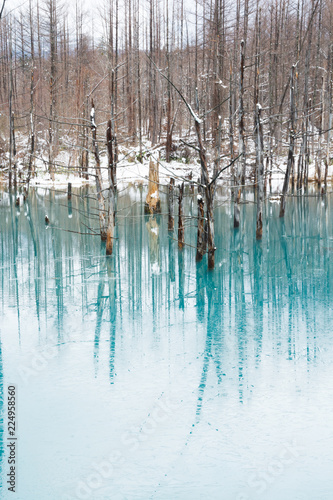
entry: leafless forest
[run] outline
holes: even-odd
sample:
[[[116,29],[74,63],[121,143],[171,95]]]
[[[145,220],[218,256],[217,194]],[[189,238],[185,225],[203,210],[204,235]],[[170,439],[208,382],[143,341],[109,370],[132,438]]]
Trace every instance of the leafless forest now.
[[[262,235],[262,206],[265,192],[272,188],[272,175],[279,170],[284,180],[281,196],[280,216],[284,215],[287,193],[307,193],[309,182],[314,182],[322,192],[326,192],[329,176],[332,117],[333,7],[331,2],[320,0],[277,1],[179,0],[109,0],[101,7],[98,20],[78,2],[72,12],[59,0],[30,0],[10,13],[10,3],[5,3],[0,24],[0,111],[1,170],[10,183],[27,183],[37,172],[36,163],[42,161],[52,178],[58,169],[57,156],[63,150],[70,151],[70,167],[83,177],[88,177],[89,161],[99,166],[99,150],[108,152],[111,184],[115,186],[115,174],[120,147],[136,151],[135,161],[141,162],[153,149],[158,149],[162,160],[200,161],[202,174],[198,184],[204,196],[208,222],[208,249],[212,268],[214,256],[213,200],[216,181],[223,170],[232,178],[232,194],[234,201],[234,227],[239,226],[239,206],[243,185],[255,185],[257,192],[257,239]],[[96,175],[97,194],[102,191],[98,171]],[[205,209],[199,204],[199,227]],[[105,200],[100,196],[100,211]]]

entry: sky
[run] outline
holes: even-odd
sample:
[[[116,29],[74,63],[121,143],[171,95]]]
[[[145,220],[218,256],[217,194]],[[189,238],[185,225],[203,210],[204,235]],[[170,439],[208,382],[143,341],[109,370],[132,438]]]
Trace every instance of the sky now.
[[[91,36],[96,41],[100,40],[105,35],[105,31],[102,19],[105,8],[108,4],[108,0],[78,0],[57,0],[58,6],[63,5],[68,12],[70,32],[72,25],[74,34],[75,30],[76,4],[81,5],[84,15],[84,23],[83,30],[86,34]],[[20,14],[20,10],[27,11],[29,4],[29,0],[4,0],[6,1],[5,5],[4,16],[9,15],[11,12],[16,15]],[[187,13],[194,13],[194,4],[193,0],[184,0],[184,6]],[[193,19],[191,15],[187,15],[188,23],[187,28],[189,31],[191,39],[193,35]],[[140,16],[145,15],[143,7],[147,7],[147,0],[140,1]],[[169,0],[169,9],[171,15],[172,7],[172,0]],[[121,10],[124,3],[123,0],[119,0],[119,5]],[[39,0],[40,7],[42,6],[45,0]],[[33,4],[36,4],[37,0],[32,0]],[[120,23],[123,17],[120,13]],[[149,15],[148,10],[147,10],[146,14]],[[199,8],[199,16],[200,12],[201,8]],[[74,38],[72,43],[75,43]]]
[[[94,0],[92,3],[91,0],[66,0],[68,1],[61,0],[57,0],[58,5],[64,5],[69,15],[68,17],[69,21],[69,26],[73,25],[73,29],[75,29],[75,23],[76,3],[83,6],[83,12],[86,12],[84,25],[85,27],[84,31],[88,34],[92,34],[94,30],[94,38],[97,39],[103,36],[103,24],[101,20],[101,13],[103,4],[107,3],[107,0]],[[4,17],[12,12],[15,16],[19,14],[21,9],[25,12],[28,8],[29,4],[29,0],[6,0],[4,12]],[[45,0],[39,0],[40,7],[42,6]],[[37,0],[32,0],[35,5]]]

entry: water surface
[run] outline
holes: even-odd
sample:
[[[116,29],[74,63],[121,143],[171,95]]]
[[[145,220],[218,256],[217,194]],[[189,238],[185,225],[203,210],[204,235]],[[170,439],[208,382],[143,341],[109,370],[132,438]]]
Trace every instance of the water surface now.
[[[207,273],[207,261],[195,264],[196,220],[186,218],[185,249],[178,252],[177,243],[167,232],[167,216],[143,217],[144,189],[130,187],[119,193],[116,239],[113,257],[105,258],[105,247],[93,233],[98,230],[97,210],[89,188],[76,189],[70,204],[65,193],[42,189],[31,190],[27,203],[16,208],[14,194],[0,193],[1,260],[0,265],[0,393],[5,399],[8,384],[16,383],[18,404],[17,493],[7,492],[6,402],[0,397],[3,420],[0,428],[1,498],[27,500],[91,499],[96,500],[196,499],[229,500],[331,500],[333,496],[333,402],[332,333],[333,270],[332,197],[289,198],[285,220],[278,219],[279,204],[267,202],[262,243],[255,240],[255,207],[250,193],[242,208],[240,229],[234,232],[231,205],[221,193],[215,210],[216,246],[216,270]],[[196,197],[189,194],[186,199],[186,215],[196,212]],[[166,212],[166,197],[162,197],[162,208]],[[44,221],[46,212],[51,222],[48,227]]]

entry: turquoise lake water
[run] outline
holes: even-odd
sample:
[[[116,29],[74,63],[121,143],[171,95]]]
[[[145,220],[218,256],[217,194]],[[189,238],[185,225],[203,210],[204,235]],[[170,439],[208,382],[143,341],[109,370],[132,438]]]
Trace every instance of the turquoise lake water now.
[[[195,263],[196,220],[186,218],[185,241],[189,244],[180,252],[174,235],[167,234],[167,216],[143,217],[144,189],[129,187],[119,192],[115,248],[112,257],[105,258],[105,247],[98,236],[79,234],[98,230],[97,208],[89,188],[73,189],[73,201],[68,204],[66,193],[39,188],[31,191],[27,202],[16,208],[14,196],[0,191],[0,412],[0,438],[1,498],[19,500],[149,500],[333,500],[333,197],[288,198],[285,220],[279,219],[279,203],[266,202],[262,242],[255,241],[255,207],[251,192],[242,208],[240,229],[234,231],[231,201],[219,192],[215,209],[216,269],[208,273],[206,258],[199,265]],[[7,386],[13,384],[17,387],[17,481],[15,494],[7,490],[8,457],[7,438]],[[196,196],[186,194],[186,216],[196,212]],[[162,210],[166,213],[166,196],[162,195]],[[47,213],[51,224],[43,223]]]

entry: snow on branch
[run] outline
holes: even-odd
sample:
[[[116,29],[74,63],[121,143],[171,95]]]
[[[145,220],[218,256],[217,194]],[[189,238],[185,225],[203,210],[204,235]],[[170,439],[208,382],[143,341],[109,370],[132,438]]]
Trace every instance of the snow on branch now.
[[[96,127],[95,118],[95,112],[94,103],[92,99],[92,106],[90,115],[91,123],[91,127],[95,129],[98,127]]]

